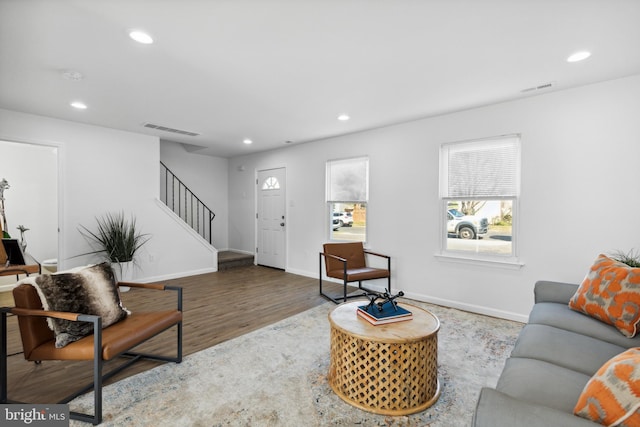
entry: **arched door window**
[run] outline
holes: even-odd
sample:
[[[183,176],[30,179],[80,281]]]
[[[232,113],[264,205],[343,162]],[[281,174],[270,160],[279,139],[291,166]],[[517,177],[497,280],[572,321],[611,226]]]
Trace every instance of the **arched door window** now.
[[[280,189],[280,184],[277,178],[272,176],[268,176],[264,181],[262,186],[262,190],[275,190]]]

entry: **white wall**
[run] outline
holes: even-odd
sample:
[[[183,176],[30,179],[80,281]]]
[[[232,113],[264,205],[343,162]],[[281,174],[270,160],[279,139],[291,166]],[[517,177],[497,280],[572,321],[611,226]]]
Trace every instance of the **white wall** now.
[[[135,280],[147,281],[217,270],[216,251],[204,245],[190,233],[185,233],[183,224],[158,204],[159,179],[159,138],[94,126],[26,114],[0,109],[0,140],[58,145],[61,166],[59,185],[61,193],[59,269],[85,264],[97,259],[86,257],[73,257],[89,250],[89,246],[78,231],[78,226],[83,225],[90,228],[95,225],[95,218],[109,212],[122,212],[135,215],[141,232],[150,234],[152,238],[142,249],[137,261],[140,268],[135,271]]]
[[[50,146],[0,141],[0,179],[5,178],[11,187],[5,191],[5,207],[8,224],[8,231],[12,238],[20,239],[20,232],[17,228],[20,224],[29,229],[24,235],[27,246],[27,251],[36,259],[40,261],[57,257],[58,247],[58,183],[58,164],[57,147]]]
[[[411,297],[502,317],[525,320],[533,302],[533,283],[539,279],[580,282],[598,253],[640,248],[640,233],[635,221],[640,209],[640,198],[636,187],[640,181],[640,75],[572,89],[331,139],[294,146],[275,151],[230,159],[229,167],[229,246],[235,249],[252,252],[255,245],[255,170],[281,166],[287,167],[287,271],[317,277],[318,252],[328,236],[324,198],[325,160],[367,154],[370,159],[370,199],[368,207],[368,248],[392,255],[393,286]],[[515,269],[446,262],[433,256],[440,251],[440,212],[438,196],[438,152],[440,143],[501,135],[520,132],[522,140],[522,189],[520,205],[519,256],[525,266]]]
[[[219,251],[228,248],[228,159],[187,152],[182,145],[175,142],[160,140],[160,159],[187,187],[215,213],[215,217],[212,223],[212,242]]]

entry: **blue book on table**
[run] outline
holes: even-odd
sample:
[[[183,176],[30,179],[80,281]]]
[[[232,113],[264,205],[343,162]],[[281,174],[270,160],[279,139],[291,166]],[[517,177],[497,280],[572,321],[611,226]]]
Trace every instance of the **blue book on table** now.
[[[358,310],[372,317],[377,320],[392,319],[402,317],[411,316],[412,314],[410,311],[398,305],[394,308],[392,303],[389,301],[384,303],[380,311],[378,304],[374,304],[367,308],[367,305],[358,306]]]

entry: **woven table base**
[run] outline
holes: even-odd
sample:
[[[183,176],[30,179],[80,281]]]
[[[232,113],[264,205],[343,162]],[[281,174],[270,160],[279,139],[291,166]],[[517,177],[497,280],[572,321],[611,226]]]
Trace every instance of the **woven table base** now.
[[[440,388],[437,376],[437,334],[433,333],[418,339],[396,342],[382,342],[373,338],[357,336],[339,328],[331,327],[331,361],[328,377],[328,381],[335,393],[348,403],[371,412],[388,415],[406,415],[422,411],[437,401],[440,393]],[[394,326],[387,324],[385,328]]]

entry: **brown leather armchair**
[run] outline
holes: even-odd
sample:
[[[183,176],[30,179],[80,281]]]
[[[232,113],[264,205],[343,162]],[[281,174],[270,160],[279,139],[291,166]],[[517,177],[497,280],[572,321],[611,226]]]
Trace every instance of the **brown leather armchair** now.
[[[0,403],[25,403],[10,400],[8,396],[7,363],[7,317],[9,313],[17,316],[23,347],[25,360],[41,363],[46,360],[93,360],[93,382],[57,403],[67,403],[83,393],[94,390],[94,415],[70,412],[70,418],[91,423],[95,425],[102,423],[102,385],[104,381],[141,359],[148,359],[178,363],[182,362],[182,288],[157,284],[148,284],[120,282],[120,286],[124,285],[134,288],[177,292],[177,308],[173,310],[150,312],[134,312],[122,320],[103,329],[101,316],[63,312],[45,311],[35,288],[26,284],[19,285],[12,291],[16,307],[1,307],[1,325],[2,339],[0,351]],[[47,324],[46,317],[82,322],[92,322],[94,333],[60,348],[56,348],[54,334]],[[173,326],[176,327],[177,343],[176,356],[172,357],[132,352],[131,349]],[[130,357],[128,362],[103,375],[103,363],[121,356]]]
[[[387,292],[391,293],[391,281],[390,258],[389,256],[365,250],[362,242],[352,242],[348,243],[327,243],[323,245],[324,251],[319,253],[319,286],[321,295],[337,304],[341,302],[346,302],[348,298],[359,297],[365,294],[360,294],[349,296],[347,294],[347,284],[351,282],[358,282],[358,288],[368,292],[372,291],[362,287],[362,282],[368,280],[387,278],[388,283]],[[322,267],[324,257],[325,270],[326,276],[343,281],[343,296],[339,296],[333,297],[323,292],[323,276]],[[387,259],[387,269],[381,268],[368,267],[366,263],[366,254]],[[340,297],[343,301],[339,301]]]

